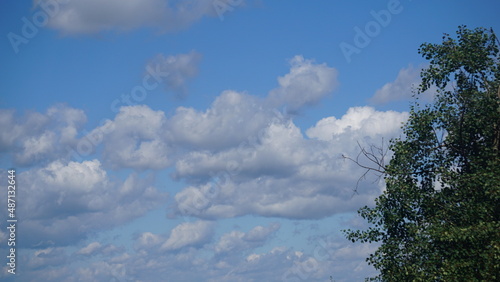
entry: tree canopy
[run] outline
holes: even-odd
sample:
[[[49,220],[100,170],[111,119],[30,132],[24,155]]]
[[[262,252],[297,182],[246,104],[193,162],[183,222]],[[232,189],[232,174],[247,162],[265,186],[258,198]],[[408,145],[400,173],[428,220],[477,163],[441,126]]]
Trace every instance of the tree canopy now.
[[[460,25],[455,37],[444,34],[441,44],[423,43],[418,52],[430,63],[421,73],[422,82],[418,89],[417,98],[411,107],[409,119],[403,127],[403,136],[391,141],[389,148],[394,153],[390,163],[384,168],[385,190],[376,200],[374,207],[362,207],[358,213],[371,224],[367,230],[345,230],[347,238],[355,242],[380,242],[380,247],[366,260],[381,272],[379,276],[371,279],[385,281],[500,281],[500,275],[500,63],[499,42],[493,31],[482,28],[470,29]],[[418,94],[436,88],[433,103],[419,105]]]

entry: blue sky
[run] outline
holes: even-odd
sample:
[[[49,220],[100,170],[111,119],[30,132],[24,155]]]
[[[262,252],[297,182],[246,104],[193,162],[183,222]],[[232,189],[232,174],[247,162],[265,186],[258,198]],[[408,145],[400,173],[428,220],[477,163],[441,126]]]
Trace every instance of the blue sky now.
[[[7,180],[7,169],[16,168],[18,189],[17,274],[0,273],[4,281],[330,281],[358,281],[377,272],[363,260],[376,249],[376,245],[351,244],[339,230],[367,227],[355,213],[360,206],[371,205],[385,185],[375,174],[355,186],[364,171],[341,156],[356,156],[360,146],[374,145],[401,135],[400,125],[407,119],[412,87],[419,84],[419,72],[426,64],[417,51],[423,42],[439,43],[444,33],[454,34],[459,25],[500,29],[498,1],[422,1],[400,0],[368,1],[136,0],[44,0],[36,1],[3,1],[0,5],[0,59],[0,173]],[[6,222],[0,222],[0,251],[7,256]],[[432,91],[420,95],[423,102],[432,99]]]

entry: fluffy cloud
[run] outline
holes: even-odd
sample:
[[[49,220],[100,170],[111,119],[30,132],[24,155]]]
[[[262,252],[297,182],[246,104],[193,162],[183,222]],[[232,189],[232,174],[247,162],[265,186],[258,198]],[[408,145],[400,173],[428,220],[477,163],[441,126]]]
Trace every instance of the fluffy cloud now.
[[[34,251],[32,256],[28,258],[24,265],[29,269],[35,269],[46,266],[46,265],[61,266],[69,261],[69,258],[64,249],[60,247],[51,247]]]
[[[188,249],[192,247],[196,248],[200,248],[207,243],[211,241],[214,233],[214,223],[209,221],[196,221],[194,222],[185,222],[178,225],[171,230],[169,234],[156,234],[149,232],[144,232],[138,235],[135,239],[134,250],[141,252],[148,252],[162,254],[160,253],[173,252]]]
[[[330,117],[320,121],[307,131],[309,139],[304,137],[291,120],[283,120],[268,124],[259,133],[258,139],[251,143],[243,143],[218,152],[204,151],[191,152],[181,157],[176,164],[176,176],[199,184],[189,186],[177,193],[175,197],[178,213],[192,215],[204,218],[222,218],[253,214],[268,216],[292,218],[319,218],[342,212],[351,211],[373,200],[380,192],[381,187],[366,185],[357,197],[352,197],[353,184],[364,171],[350,162],[342,159],[341,155],[356,155],[358,149],[355,142],[368,146],[399,135],[401,124],[407,119],[407,114],[389,111],[379,112],[370,107],[352,108],[341,118]]]
[[[322,282],[331,275],[341,281],[352,277],[361,278],[372,270],[360,261],[373,250],[363,245],[346,246],[337,239],[313,238],[313,242],[322,247],[312,252],[299,251],[280,246],[263,252],[262,247],[281,230],[280,224],[258,225],[246,231],[232,230],[216,236],[214,222],[208,220],[249,215],[290,219],[317,219],[355,210],[366,204],[370,204],[383,188],[383,182],[376,185],[369,181],[359,186],[357,196],[353,191],[357,181],[364,171],[340,156],[358,154],[356,142],[368,146],[399,135],[401,125],[409,114],[391,111],[377,111],[370,107],[352,107],[343,115],[323,118],[305,132],[295,124],[291,116],[280,113],[275,108],[285,106],[295,111],[319,102],[338,85],[334,68],[299,57],[292,59],[290,71],[278,80],[279,86],[263,98],[233,91],[223,91],[205,111],[181,106],[168,118],[164,112],[141,105],[122,107],[113,119],[108,120],[82,138],[81,128],[86,120],[83,111],[62,106],[52,107],[44,113],[29,113],[18,119],[11,110],[0,110],[0,122],[11,134],[0,134],[0,150],[9,154],[15,162],[34,166],[19,172],[19,197],[24,203],[18,207],[19,218],[23,218],[23,232],[19,232],[19,239],[28,250],[22,261],[29,269],[20,280],[78,281],[74,274],[87,281],[108,281],[112,279],[154,281],[161,277],[186,281],[227,281],[258,280],[277,281],[299,279]],[[129,222],[164,204],[170,216],[191,216],[196,221],[180,223],[168,233],[156,234],[144,229],[136,236],[133,249],[98,242],[91,235]],[[192,59],[162,57],[155,63],[177,71],[178,78],[166,83],[174,89],[191,76]],[[153,186],[154,174],[169,168],[173,177],[186,183],[185,187],[175,191],[171,201]],[[86,158],[69,159],[67,147],[78,149],[82,141],[91,139],[92,143]],[[0,238],[5,239],[7,233],[0,231]],[[119,169],[117,174],[105,168]]]
[[[269,237],[277,231],[280,227],[279,223],[274,223],[267,227],[261,226],[257,226],[250,230],[246,233],[239,231],[232,231],[228,233],[222,235],[218,242],[214,245],[214,250],[216,254],[226,253],[230,252],[239,254],[242,251],[256,248],[263,245]]]
[[[76,252],[76,254],[87,255],[91,255],[95,253],[101,249],[102,247],[102,245],[98,242],[93,242],[86,246],[87,247],[82,248]]]
[[[29,251],[20,255],[18,259],[26,268],[17,278],[27,281],[39,279],[54,281],[103,281],[114,280],[127,281],[127,279],[143,281],[156,281],[166,278],[177,281],[290,281],[302,280],[313,281],[326,281],[331,274],[336,281],[344,281],[361,280],[375,272],[362,259],[373,250],[373,246],[360,244],[346,246],[344,238],[333,236],[314,236],[309,239],[312,247],[309,251],[298,250],[282,246],[277,246],[265,251],[259,251],[262,246],[278,232],[280,225],[275,223],[267,226],[255,226],[246,232],[231,230],[215,238],[211,232],[211,223],[200,221],[195,222],[182,223],[171,230],[170,235],[158,235],[146,232],[136,237],[136,251],[128,251],[124,248],[111,245],[103,245],[97,242],[91,242],[76,251],[72,248],[53,247]],[[159,250],[159,245],[167,242],[171,238],[175,238],[175,249]],[[192,238],[196,236],[206,238],[201,240],[183,239],[183,235]],[[87,260],[81,261],[82,256]]]
[[[13,160],[16,165],[25,166],[29,166],[57,159],[68,154],[68,147],[74,145],[77,139],[78,132],[86,121],[86,116],[82,110],[72,108],[62,105],[57,105],[48,109],[45,114],[35,112],[31,112],[20,117],[12,110],[0,110],[0,126],[3,130],[0,134],[0,152],[10,152],[13,156]]]
[[[186,82],[198,73],[198,64],[201,59],[201,54],[193,51],[189,53],[167,56],[166,57],[162,54],[159,54],[148,63],[146,67],[149,73],[155,74],[159,76],[158,78],[164,83],[166,89],[174,92],[177,97],[181,98],[187,95]]]
[[[165,168],[170,162],[170,147],[166,138],[166,119],[163,111],[154,111],[148,107],[143,105],[122,107],[114,119],[95,129],[88,135],[93,136],[99,136],[100,142],[104,143],[103,156],[104,160],[114,168],[133,168],[141,170],[148,169],[158,169]]]
[[[136,250],[145,249],[151,250],[150,249],[156,248],[165,240],[162,236],[158,234],[154,234],[150,232],[145,232],[141,234],[136,238],[135,246],[134,246]]]
[[[166,241],[161,247],[162,250],[174,250],[189,246],[202,244],[208,242],[212,234],[213,230],[213,223],[205,221],[198,221],[191,223],[188,222],[180,224],[172,230],[170,236]]]
[[[393,136],[398,133],[399,129],[408,118],[408,114],[392,111],[377,111],[373,108],[369,107],[356,107],[348,109],[346,114],[339,119],[335,117],[326,117],[317,122],[315,126],[307,130],[306,133],[308,137],[326,141],[338,139],[341,135],[357,135],[358,138],[363,138],[367,136],[371,137],[382,136]]]
[[[70,0],[36,0],[36,4],[50,16],[49,26],[60,31],[64,34],[87,34],[96,33],[104,31],[127,31],[143,27],[152,27],[160,31],[165,32],[176,31],[188,27],[202,18],[206,16],[216,16],[217,11],[213,0],[182,0],[178,1],[158,0],[88,0],[84,1]]]
[[[268,99],[271,104],[276,106],[283,105],[287,106],[290,111],[296,111],[305,106],[317,104],[324,96],[334,90],[338,84],[337,77],[337,70],[333,68],[329,67],[325,64],[316,64],[311,60],[307,60],[300,56],[296,56],[290,60],[291,69],[289,73],[284,76],[278,78],[280,87],[271,91]]]
[[[277,111],[275,107],[287,106],[289,110],[295,111],[307,105],[315,104],[336,87],[336,70],[323,64],[316,64],[311,60],[307,60],[300,56],[296,56],[291,61],[291,67],[289,73],[279,78],[280,87],[271,91],[267,97],[263,99],[233,91],[226,91],[216,98],[209,109],[203,112],[190,108],[179,107],[174,115],[169,121],[169,128],[172,140],[191,149],[186,158],[182,158],[176,162],[176,177],[183,177],[191,167],[188,160],[195,160],[202,163],[206,169],[198,172],[192,171],[193,175],[197,173],[206,175],[209,171],[216,172],[221,170],[235,162],[241,161],[239,156],[233,156],[236,148],[239,153],[246,153],[253,154],[257,142],[262,142],[265,135],[273,135],[276,139],[280,134],[284,139],[289,133],[297,136],[301,136],[300,130],[291,123],[290,117]],[[270,152],[265,152],[259,157],[268,159],[257,163],[262,167],[254,169],[257,176],[259,172],[267,171],[271,173],[282,169],[277,167],[285,163],[279,160],[274,160],[265,154],[275,154],[274,149],[280,150],[285,149],[277,144],[276,148],[269,148]],[[226,157],[217,161],[212,158],[206,158],[215,152],[219,152]],[[281,128],[281,124],[285,124],[285,128]]]
[[[370,100],[371,103],[376,104],[385,104],[394,101],[406,100],[410,100],[416,92],[417,88],[421,82],[420,73],[424,66],[416,67],[409,65],[409,66],[400,70],[395,80],[386,84],[381,88],[377,90]],[[436,90],[435,86],[420,95],[420,97],[427,101],[431,101]]]
[[[72,244],[87,237],[90,233],[115,227],[143,215],[148,211],[157,207],[161,203],[166,201],[166,194],[160,192],[151,185],[152,179],[140,178],[135,174],[130,174],[124,182],[116,181],[111,181],[98,160],[64,163],[60,161],[55,161],[45,166],[23,172],[18,175],[18,185],[24,188],[18,192],[19,197],[23,199],[23,205],[18,206],[18,217],[23,219],[23,232],[19,235],[24,247],[57,246]]]
[[[256,135],[259,130],[278,117],[278,114],[264,104],[263,101],[253,96],[233,91],[225,91],[215,99],[210,108],[202,112],[191,108],[179,107],[176,111],[175,115],[168,121],[170,132],[174,140],[179,144],[195,150],[218,150],[237,145],[246,140],[249,136]]]

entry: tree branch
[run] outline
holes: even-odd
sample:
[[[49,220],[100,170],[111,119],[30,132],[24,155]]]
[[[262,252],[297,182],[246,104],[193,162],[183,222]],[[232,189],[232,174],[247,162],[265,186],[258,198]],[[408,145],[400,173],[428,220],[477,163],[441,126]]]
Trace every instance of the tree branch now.
[[[385,162],[385,158],[387,154],[388,150],[386,148],[384,151],[384,141],[382,138],[382,146],[378,147],[372,144],[368,150],[364,147],[362,147],[358,140],[357,144],[360,150],[358,154],[354,159],[346,155],[342,154],[342,158],[343,158],[352,162],[366,171],[359,177],[355,187],[354,192],[356,195],[360,183],[362,179],[366,179],[366,175],[370,172],[374,172],[378,173],[378,179],[384,175],[386,170]],[[369,160],[369,162],[374,166],[363,164],[361,160],[362,157]]]

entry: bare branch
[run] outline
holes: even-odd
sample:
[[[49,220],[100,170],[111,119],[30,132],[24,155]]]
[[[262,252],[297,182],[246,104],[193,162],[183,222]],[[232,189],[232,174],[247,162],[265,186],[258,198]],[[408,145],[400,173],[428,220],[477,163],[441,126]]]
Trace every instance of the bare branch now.
[[[380,179],[384,175],[386,171],[385,158],[388,152],[387,148],[384,149],[384,141],[382,138],[382,146],[378,147],[372,144],[368,150],[364,147],[358,141],[357,144],[360,150],[358,154],[354,159],[348,156],[343,154],[342,157],[343,159],[348,160],[354,163],[361,168],[365,169],[365,172],[359,177],[354,190],[354,194],[358,193],[357,191],[361,180],[366,179],[367,174],[371,172],[375,172],[378,177],[376,181]],[[362,163],[362,159],[367,159],[370,164],[366,164]]]

